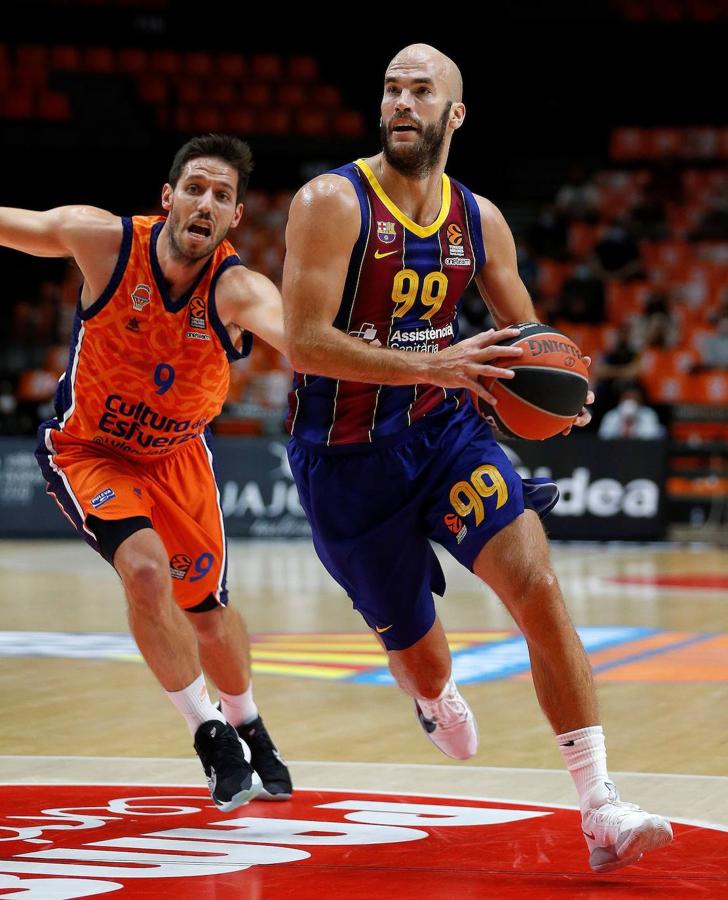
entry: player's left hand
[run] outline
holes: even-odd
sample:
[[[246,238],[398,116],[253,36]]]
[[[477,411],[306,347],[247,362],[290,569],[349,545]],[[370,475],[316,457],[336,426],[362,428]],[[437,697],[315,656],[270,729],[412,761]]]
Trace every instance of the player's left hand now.
[[[589,390],[586,397],[585,404],[580,413],[571,425],[566,428],[562,433],[565,436],[569,434],[573,427],[584,427],[591,421],[592,415],[588,408],[594,402],[595,398],[593,391]],[[586,366],[589,367],[591,363],[591,358],[584,355],[583,359]]]

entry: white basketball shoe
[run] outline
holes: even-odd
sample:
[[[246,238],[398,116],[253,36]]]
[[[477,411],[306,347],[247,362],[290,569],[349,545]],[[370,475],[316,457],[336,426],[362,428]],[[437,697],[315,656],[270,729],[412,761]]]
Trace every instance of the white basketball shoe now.
[[[590,854],[590,866],[595,872],[606,873],[639,861],[644,853],[669,844],[673,837],[671,825],[667,819],[644,811],[634,804],[621,801],[615,786],[609,782],[604,782],[590,794],[588,807],[582,811],[582,828]]]
[[[462,760],[470,758],[476,753],[478,746],[478,734],[476,722],[472,712],[451,677],[440,696],[433,700],[418,699],[414,702],[418,719],[429,740],[450,758]]]

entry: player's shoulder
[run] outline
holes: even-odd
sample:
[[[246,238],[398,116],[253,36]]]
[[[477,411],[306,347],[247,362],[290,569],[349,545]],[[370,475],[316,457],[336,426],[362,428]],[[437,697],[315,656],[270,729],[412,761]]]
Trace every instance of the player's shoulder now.
[[[122,218],[104,209],[88,205],[74,205],[61,208],[61,227],[67,231],[82,235],[103,238],[103,235],[120,236],[123,228]]]
[[[312,179],[301,187],[294,197],[291,206],[291,212],[324,217],[345,217],[349,215],[359,215],[359,203],[355,189],[351,181],[342,174],[334,172],[328,172]]]
[[[245,302],[257,298],[275,288],[273,282],[266,276],[261,273],[249,268],[242,264],[238,264],[227,267],[220,276],[216,291],[216,298],[219,305],[220,299],[234,299],[241,302]]]
[[[504,223],[505,220],[499,208],[489,199],[481,195],[474,193],[473,196],[480,212],[482,222],[489,224]]]

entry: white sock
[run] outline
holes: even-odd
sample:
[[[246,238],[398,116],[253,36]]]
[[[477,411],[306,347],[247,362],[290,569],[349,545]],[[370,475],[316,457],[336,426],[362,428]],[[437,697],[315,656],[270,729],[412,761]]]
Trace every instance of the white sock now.
[[[258,709],[253,699],[252,686],[252,681],[245,692],[238,695],[233,695],[220,690],[220,696],[223,715],[230,724],[236,727],[250,722],[257,718],[259,714]]]
[[[184,717],[191,733],[194,736],[199,726],[208,721],[213,720],[225,721],[223,714],[215,708],[209,697],[204,675],[200,674],[198,678],[187,687],[182,690],[173,692],[166,692],[171,701]]]
[[[596,786],[610,781],[606,761],[605,737],[601,726],[592,726],[559,735],[556,738],[564,761],[576,787],[582,811],[589,806],[589,797]]]

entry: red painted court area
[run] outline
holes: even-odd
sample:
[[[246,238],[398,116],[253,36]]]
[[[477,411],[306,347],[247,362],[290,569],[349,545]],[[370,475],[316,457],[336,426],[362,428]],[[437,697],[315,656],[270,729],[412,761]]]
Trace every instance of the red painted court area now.
[[[722,591],[728,590],[728,576],[724,574],[674,574],[670,575],[627,575],[604,578],[606,582],[618,584],[691,589],[700,589]]]
[[[0,896],[33,900],[62,900],[111,894],[121,898],[199,898],[203,900],[276,900],[280,898],[368,900],[381,896],[441,900],[476,898],[562,898],[728,896],[728,833],[708,827],[675,824],[675,842],[639,864],[605,877],[590,873],[576,810],[512,803],[356,792],[299,790],[289,803],[254,802],[229,815],[221,816],[201,789],[139,786],[2,786],[0,790]]]

